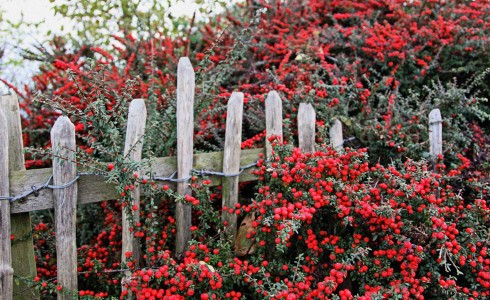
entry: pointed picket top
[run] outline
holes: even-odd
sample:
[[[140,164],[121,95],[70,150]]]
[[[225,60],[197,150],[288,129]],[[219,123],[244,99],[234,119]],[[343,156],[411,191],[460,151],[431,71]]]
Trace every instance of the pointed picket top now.
[[[132,117],[133,116],[140,117],[138,116],[146,115],[146,107],[145,100],[143,99],[133,99],[130,104],[128,112],[128,118]]]
[[[429,128],[430,150],[430,155],[437,156],[443,153],[442,144],[442,117],[439,109],[433,109],[429,115]]]
[[[311,104],[304,103],[300,103],[298,111],[297,122],[298,120],[298,138],[299,146],[303,151],[308,152],[314,152],[315,146],[315,131],[316,113]]]
[[[179,94],[183,95],[182,92],[186,95],[191,92],[192,87],[192,96],[194,93],[195,77],[195,73],[192,65],[188,57],[181,57],[178,64],[177,79],[177,89]]]
[[[337,119],[335,119],[332,126],[330,127],[329,132],[330,142],[330,146],[336,150],[339,150],[343,148],[343,140],[342,123]]]
[[[429,114],[429,124],[437,123],[438,122],[442,122],[442,117],[439,109],[433,109]]]
[[[267,97],[265,102],[266,118],[266,156],[269,157],[272,155],[272,146],[269,139],[272,136],[278,137],[281,142],[283,138],[283,132],[282,127],[283,123],[282,112],[282,103],[281,99],[279,95],[276,91],[270,91]]]
[[[73,145],[72,138],[74,138],[75,126],[68,117],[64,116],[59,116],[55,122],[51,130],[51,139],[52,147],[54,151],[64,151],[63,155],[67,155],[62,158],[58,157],[54,159],[59,160],[67,158],[75,158],[75,153],[70,151],[66,151],[66,149],[60,149],[66,145]]]

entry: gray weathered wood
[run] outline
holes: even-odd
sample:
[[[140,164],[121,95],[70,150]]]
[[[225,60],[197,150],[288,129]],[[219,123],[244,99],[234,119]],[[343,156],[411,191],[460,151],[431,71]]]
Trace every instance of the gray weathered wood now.
[[[1,99],[0,105],[3,109],[8,125],[9,151],[9,170],[14,171],[25,169],[25,165],[23,149],[22,133],[19,106],[17,96],[13,95],[0,97]]]
[[[129,107],[124,154],[125,158],[132,162],[140,162],[142,158],[143,140],[145,129],[147,114],[146,106],[143,99],[133,99]],[[137,263],[139,259],[139,252],[138,243],[131,228],[131,219],[134,225],[139,222],[140,216],[140,192],[138,184],[135,184],[135,189],[131,193],[131,201],[122,213],[122,256],[121,260],[124,265],[127,261],[126,253],[132,253],[132,257]],[[131,272],[126,272],[126,277],[131,276]],[[137,207],[137,209],[133,211],[133,205]]]
[[[282,122],[283,124],[282,111],[282,104],[281,99],[279,95],[276,91],[270,91],[267,98],[265,102],[266,118],[266,156],[269,158],[272,154],[272,145],[269,140],[270,136],[275,136],[282,142],[283,137]]]
[[[342,123],[337,119],[335,119],[332,126],[329,131],[330,142],[330,146],[336,150],[339,150],[343,148],[343,142]]]
[[[225,139],[224,155],[223,160],[223,173],[228,174],[238,174],[240,167],[241,142],[242,134],[243,104],[244,94],[239,92],[233,92],[228,102]],[[239,191],[238,185],[239,181],[238,175],[234,177],[223,177],[222,194],[222,205],[230,208],[234,208],[236,203],[238,203]],[[232,240],[236,237],[237,223],[237,218],[236,214],[230,214],[225,210],[222,211],[222,220],[227,223],[224,234],[225,238]]]
[[[15,276],[32,278],[37,275],[32,234],[30,213],[20,213],[11,216],[11,234],[16,238],[11,245],[12,255],[12,264]],[[8,124],[9,146],[9,174],[11,175],[17,171],[25,171],[21,123],[18,99],[14,94],[10,96],[4,96],[0,97],[0,106],[4,111]],[[27,300],[40,298],[37,289],[30,289],[28,284],[24,281],[20,280],[18,283],[14,284],[14,300]],[[10,181],[10,188],[14,182]]]
[[[99,176],[82,176],[78,181],[78,204],[85,204],[117,199],[119,198],[114,185],[104,182],[104,178]],[[40,186],[48,180],[52,173],[52,168],[42,168],[44,169],[24,170],[10,173],[10,195],[18,195],[25,191],[30,190],[32,186]],[[39,192],[38,196],[32,195],[22,200],[12,203],[11,208],[11,213],[15,215],[19,213],[34,211],[53,208],[53,193],[51,189],[46,189]],[[207,170],[218,171],[223,169],[223,152],[213,152],[209,153],[194,154],[193,158],[194,164],[193,168],[197,170]],[[168,177],[177,171],[177,157],[162,157],[153,159],[153,164],[152,173],[159,177]],[[240,165],[243,166],[257,161],[259,154],[265,154],[264,148],[242,150]],[[242,173],[239,177],[239,182],[253,181],[257,179],[256,175],[251,174],[250,169]],[[217,186],[222,184],[222,177],[218,176],[209,176],[211,181],[210,186]],[[173,184],[166,182],[157,182],[161,185],[167,185],[173,188]],[[141,173],[146,174],[149,170],[144,169]]]
[[[187,57],[181,57],[178,65],[177,88],[177,144],[178,176],[179,180],[190,176],[193,164],[193,142],[194,120],[194,104],[195,82],[195,75],[192,65]],[[182,202],[177,202],[176,207],[176,255],[180,255],[184,252],[191,237],[190,231],[192,212],[190,205]],[[191,193],[188,180],[177,184],[177,188],[179,195],[185,195]]]
[[[77,274],[76,222],[77,182],[75,182],[68,187],[53,190],[54,202],[56,237],[57,273],[58,285],[62,286],[63,290],[58,293],[58,300],[72,299],[68,292],[78,291]],[[53,154],[52,158],[53,162],[53,185],[58,186],[65,185],[75,179],[77,174],[75,132],[75,128],[71,121],[66,116],[61,116],[56,121],[51,131],[51,141]]]
[[[429,128],[430,150],[430,154],[434,157],[438,156],[438,155],[443,153],[442,146],[442,119],[441,114],[439,109],[433,109],[429,115]]]
[[[10,206],[9,201],[0,201],[0,299],[12,300],[13,290],[13,272],[11,256],[10,227]],[[9,159],[8,144],[9,140],[8,135],[8,123],[3,111],[0,107],[0,196],[9,196]]]
[[[316,114],[311,104],[301,103],[300,102],[297,119],[298,123],[298,132],[299,146],[303,151],[308,152],[314,152],[315,146],[315,130]]]

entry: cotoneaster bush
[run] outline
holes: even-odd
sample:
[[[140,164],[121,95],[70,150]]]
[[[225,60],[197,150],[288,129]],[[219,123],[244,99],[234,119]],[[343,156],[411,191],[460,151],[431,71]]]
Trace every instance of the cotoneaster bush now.
[[[464,198],[453,186],[469,165],[468,159],[460,155],[460,165],[455,169],[447,169],[441,162],[436,165],[437,172],[432,172],[427,162],[407,160],[401,168],[369,163],[367,149],[346,149],[339,152],[323,147],[312,153],[303,153],[301,149],[278,145],[271,160],[260,159],[255,174],[260,178],[255,196],[221,212],[235,214],[248,220],[250,225],[240,229],[238,242],[234,245],[220,239],[219,231],[223,229],[220,216],[220,199],[207,185],[207,180],[193,182],[194,195],[183,198],[177,197],[167,186],[129,176],[141,183],[145,197],[141,207],[142,223],[135,224],[134,231],[140,242],[143,258],[139,261],[130,261],[127,266],[131,271],[131,279],[125,280],[127,290],[140,299],[209,299],[213,298],[292,299],[330,298],[337,299],[481,299],[490,295],[490,265],[488,233],[490,210],[485,199],[487,191],[482,191],[481,198]],[[104,227],[92,245],[79,247],[80,295],[118,296],[122,274],[109,272],[126,266],[120,266],[120,205],[116,202],[105,202],[101,204],[106,216]],[[187,251],[180,257],[173,253],[175,228],[173,216],[173,201],[185,201],[193,206],[192,240]],[[46,292],[55,289],[44,281],[55,276],[52,244],[46,242],[51,236],[46,225],[41,224],[36,227],[39,277],[35,281],[46,285]],[[123,208],[128,192],[134,187],[130,184],[123,187],[121,193]]]
[[[139,299],[219,298],[252,299],[274,298],[407,299],[480,299],[488,296],[489,284],[488,229],[489,137],[484,125],[488,124],[488,48],[490,3],[486,1],[305,1],[257,1],[239,5],[184,37],[153,36],[139,40],[130,34],[114,34],[114,51],[92,45],[70,50],[62,38],[52,40],[52,53],[40,53],[45,64],[34,79],[35,88],[16,91],[22,97],[24,145],[45,149],[28,154],[27,167],[49,166],[49,160],[37,155],[49,153],[49,130],[61,111],[75,122],[80,148],[78,155],[80,163],[99,172],[105,172],[120,194],[120,200],[79,207],[79,291],[63,291],[86,299],[124,297],[120,282]],[[193,195],[182,200],[169,187],[145,180],[143,174],[134,175],[139,165],[122,159],[128,101],[145,97],[149,113],[145,139],[143,165],[150,166],[152,157],[175,155],[175,75],[179,57],[189,54],[197,72],[195,140],[196,152],[222,149],[227,100],[233,90],[245,92],[243,149],[264,146],[264,100],[269,90],[278,90],[283,101],[285,141],[294,144],[298,103],[312,103],[317,113],[317,143],[326,143],[332,118],[341,119],[349,150],[338,153],[324,146],[309,155],[285,145],[277,147],[273,161],[259,162],[259,184],[242,186],[254,196],[241,198],[239,207],[222,209],[219,188],[207,188],[207,181],[193,181]],[[39,214],[34,232],[38,269],[35,282],[47,300],[63,288],[55,282],[56,270],[53,223],[47,215]],[[138,182],[142,187],[141,222],[133,224],[143,255],[140,260],[121,266],[121,209],[131,210],[130,193]],[[427,115],[433,107],[442,109],[444,156],[434,173],[426,164],[428,144]],[[178,257],[174,254],[176,200],[194,205],[193,239],[187,252]],[[246,224],[237,243],[220,240],[221,213],[235,213]],[[132,272],[131,280],[124,280],[123,268]]]
[[[489,222],[486,200],[465,201],[451,186],[458,180],[457,175],[469,164],[463,156],[459,168],[439,174],[430,171],[426,163],[407,160],[402,169],[368,163],[366,149],[353,150],[347,149],[339,153],[329,148],[310,153],[303,153],[297,148],[280,147],[271,162],[263,164],[257,173],[263,182],[251,204],[239,208],[255,215],[250,236],[255,242],[255,250],[248,262],[259,267],[268,266],[265,270],[246,275],[248,279],[263,296],[310,298],[333,298],[350,299],[357,295],[361,299],[423,299],[459,299],[485,297],[489,288],[488,276],[483,269],[488,269],[486,231],[481,225]],[[472,290],[474,280],[481,285],[479,289]],[[476,268],[478,261],[483,262],[482,269]],[[440,163],[437,168],[445,168]]]
[[[130,98],[146,98],[151,108],[150,121],[165,122],[166,132],[155,130],[151,136],[166,143],[151,145],[157,155],[172,155],[174,146],[175,76],[177,60],[188,52],[197,70],[196,111],[196,145],[204,150],[217,150],[223,146],[223,123],[227,98],[233,90],[245,91],[245,131],[247,139],[263,131],[263,103],[265,94],[273,88],[281,93],[286,119],[292,120],[286,130],[294,131],[298,102],[311,102],[327,128],[334,116],[342,120],[349,134],[355,137],[357,146],[378,148],[371,160],[390,156],[397,158],[422,158],[427,147],[416,147],[427,138],[421,127],[425,127],[427,113],[435,106],[440,107],[447,129],[444,134],[446,160],[456,160],[455,155],[469,147],[474,126],[481,126],[488,117],[488,89],[485,83],[488,68],[489,2],[485,1],[331,1],[292,1],[287,6],[278,1],[263,1],[240,5],[207,24],[202,25],[187,38],[161,36],[138,40],[131,35],[115,35],[112,53],[92,45],[69,51],[62,38],[52,41],[53,53],[43,52],[41,59],[46,62],[40,74],[34,77],[35,87],[19,93],[23,96],[25,141],[28,145],[45,146],[48,139],[47,131],[58,113],[32,102],[38,92],[50,99],[55,98],[78,109],[83,109],[97,98],[95,81],[102,81],[108,90],[105,101],[108,110],[118,109],[114,104],[116,96],[121,94],[129,79],[135,82]],[[96,70],[104,68],[103,76],[94,79],[90,61],[94,62]],[[85,126],[79,123],[78,132],[85,136]]]

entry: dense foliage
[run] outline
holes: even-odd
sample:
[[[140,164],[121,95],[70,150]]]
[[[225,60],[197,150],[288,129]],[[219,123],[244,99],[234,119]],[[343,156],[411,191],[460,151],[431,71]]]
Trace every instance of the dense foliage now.
[[[264,97],[271,90],[277,90],[283,99],[285,144],[277,147],[274,161],[259,161],[259,184],[247,188],[256,192],[250,197],[244,195],[238,207],[222,209],[218,190],[206,188],[206,181],[194,184],[194,196],[181,200],[167,187],[161,188],[151,182],[142,185],[147,200],[142,202],[142,222],[134,228],[145,254],[142,261],[128,264],[134,273],[126,287],[140,298],[260,298],[419,299],[475,299],[490,296],[489,217],[489,135],[485,130],[489,117],[487,71],[489,67],[490,7],[489,1],[288,1],[249,1],[196,28],[186,28],[187,35],[173,37],[157,34],[136,39],[132,34],[114,35],[116,42],[111,49],[87,45],[71,50],[62,38],[52,40],[52,51],[39,54],[46,63],[34,78],[35,89],[16,90],[22,99],[25,146],[49,147],[48,132],[60,111],[71,116],[79,136],[81,162],[100,169],[104,161],[114,161],[107,173],[118,185],[122,201],[104,202],[101,207],[89,206],[80,209],[79,247],[80,296],[117,297],[121,292],[121,273],[105,271],[121,269],[121,208],[131,199],[128,192],[141,179],[133,178],[122,158],[127,102],[133,98],[146,98],[150,118],[145,143],[145,157],[173,155],[175,150],[175,68],[180,56],[191,56],[197,72],[195,146],[200,152],[222,149],[226,100],[235,89],[245,92],[244,149],[264,145]],[[56,273],[52,224],[44,214],[34,230],[38,254],[38,275],[35,279],[47,297],[56,288],[51,279]],[[313,104],[317,113],[318,152],[305,154],[294,148],[297,106],[301,101]],[[175,219],[175,199],[194,205],[193,240],[184,257],[174,257]],[[233,244],[216,238],[223,225],[219,222],[221,213],[234,213],[244,218],[248,251],[237,256]],[[428,112],[435,107],[442,109],[444,152],[434,173],[428,166]],[[344,136],[356,138],[343,146],[352,148],[340,153],[326,147],[328,129],[334,117],[344,122]],[[49,163],[31,153],[28,167]],[[100,224],[83,224],[84,217],[102,215]]]

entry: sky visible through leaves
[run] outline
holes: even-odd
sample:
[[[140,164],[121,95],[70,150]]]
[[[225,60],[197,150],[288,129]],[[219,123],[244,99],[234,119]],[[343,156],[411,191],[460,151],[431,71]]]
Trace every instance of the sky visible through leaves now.
[[[52,3],[48,0],[4,0],[0,2],[0,50],[4,51],[0,59],[0,76],[19,87],[29,83],[30,77],[35,74],[38,70],[40,63],[31,61],[24,60],[20,54],[20,49],[33,49],[33,45],[41,45],[46,46],[46,41],[52,34],[61,35],[73,32],[75,26],[72,20],[65,18],[54,12]],[[198,5],[192,0],[176,0],[171,9],[172,14],[176,16],[191,16],[198,9]],[[0,83],[0,94],[8,94],[7,87]]]

